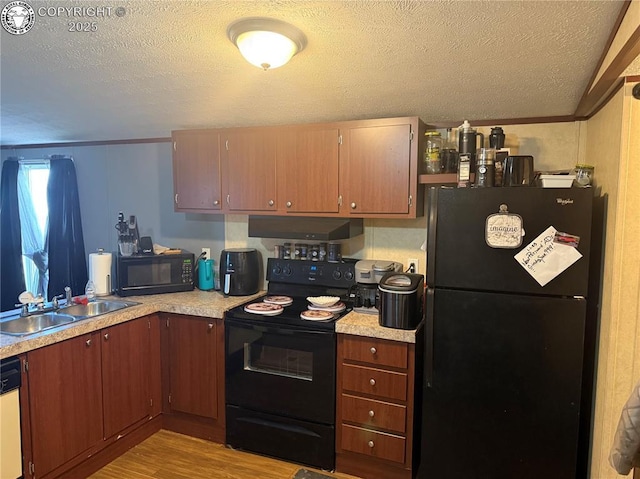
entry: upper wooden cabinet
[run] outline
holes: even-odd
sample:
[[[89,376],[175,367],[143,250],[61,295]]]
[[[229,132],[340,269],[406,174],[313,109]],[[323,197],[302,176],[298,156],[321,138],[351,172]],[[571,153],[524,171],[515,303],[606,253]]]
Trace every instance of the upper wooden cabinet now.
[[[339,148],[340,132],[336,124],[284,128],[278,136],[278,164],[279,210],[283,210],[287,213],[324,214],[337,214],[339,210]]]
[[[220,182],[220,138],[218,130],[187,130],[172,132],[173,148],[174,205],[175,211],[186,212],[202,212],[221,211],[222,201]]]
[[[192,212],[327,216],[385,218],[413,218],[423,215],[424,189],[418,184],[420,153],[423,149],[425,125],[417,116],[276,127],[233,128],[214,130],[174,131],[174,182],[176,197],[176,211]]]
[[[263,212],[276,211],[277,207],[276,174],[276,158],[277,128],[264,127],[266,128],[243,128],[223,130],[221,134],[222,160],[223,195],[226,199],[225,210],[232,212]]]
[[[418,187],[418,164],[421,148],[422,138],[426,127],[417,117],[406,117],[346,123],[342,131],[340,183],[341,207],[340,211],[342,216],[374,217],[415,217],[423,214],[423,189]]]

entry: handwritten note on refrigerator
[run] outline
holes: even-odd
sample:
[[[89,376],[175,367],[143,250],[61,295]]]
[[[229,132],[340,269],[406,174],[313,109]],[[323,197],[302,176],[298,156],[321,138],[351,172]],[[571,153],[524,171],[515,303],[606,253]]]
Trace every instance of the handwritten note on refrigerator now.
[[[558,233],[554,227],[551,226],[542,233],[518,253],[514,257],[525,270],[542,286],[544,286],[564,271],[583,256],[574,245],[568,244],[564,244],[555,240]]]

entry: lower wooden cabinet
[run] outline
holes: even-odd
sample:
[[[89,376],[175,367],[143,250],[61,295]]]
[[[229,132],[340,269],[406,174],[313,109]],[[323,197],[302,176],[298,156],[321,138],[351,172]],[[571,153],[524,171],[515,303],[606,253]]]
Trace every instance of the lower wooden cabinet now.
[[[89,458],[94,458],[111,444],[120,439],[159,413],[160,397],[159,379],[160,373],[159,344],[155,347],[150,340],[157,327],[157,315],[151,315],[70,339],[28,352],[24,357],[24,377],[21,402],[23,431],[24,477],[50,478],[57,477],[82,477],[75,469]]]
[[[104,440],[116,435],[134,423],[147,418],[151,415],[152,399],[150,386],[151,380],[151,368],[150,319],[141,318],[125,323],[119,324],[101,331],[100,335],[102,359],[103,388]]]
[[[162,360],[163,382],[163,424],[165,428],[178,432],[222,443],[225,441],[224,417],[224,325],[223,320],[176,314],[164,314],[162,321]]]
[[[26,465],[37,478],[43,478],[62,471],[61,467],[76,458],[87,456],[94,452],[103,438],[102,412],[102,384],[100,342],[100,334],[95,332],[32,351],[27,354],[29,411],[31,428],[31,468]]]
[[[338,334],[337,365],[336,470],[368,479],[387,478],[411,478],[414,474],[414,430],[417,420],[414,411],[416,375],[416,344],[365,337]]]

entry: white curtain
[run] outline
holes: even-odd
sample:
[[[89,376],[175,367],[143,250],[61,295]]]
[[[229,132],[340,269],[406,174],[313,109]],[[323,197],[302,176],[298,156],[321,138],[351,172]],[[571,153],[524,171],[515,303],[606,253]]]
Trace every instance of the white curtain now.
[[[34,186],[31,182],[30,171],[33,167],[48,168],[49,161],[29,162],[20,161],[18,176],[18,198],[21,227],[23,262],[25,273],[26,290],[31,292],[35,295],[42,295],[46,300],[49,277],[48,270],[48,257],[46,241],[46,228],[42,228],[39,223],[32,193]],[[46,194],[46,191],[35,191],[34,194]]]

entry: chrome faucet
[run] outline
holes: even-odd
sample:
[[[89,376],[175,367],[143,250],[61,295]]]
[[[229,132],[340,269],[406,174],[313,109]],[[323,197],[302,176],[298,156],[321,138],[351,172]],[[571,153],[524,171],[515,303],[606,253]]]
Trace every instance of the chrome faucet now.
[[[72,293],[71,288],[70,286],[67,286],[64,288],[65,292],[65,296],[67,306],[72,304]]]
[[[55,296],[54,296],[52,300],[52,308],[55,310],[59,309],[59,300],[66,296],[62,294],[59,295]]]
[[[25,317],[30,315],[34,312],[42,312],[44,309],[44,298],[40,295],[34,297],[30,293],[23,298],[18,298],[21,302],[15,305],[17,307],[21,307],[20,314],[21,317]],[[34,311],[30,311],[30,307],[34,305],[36,309]]]

